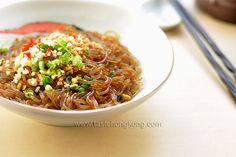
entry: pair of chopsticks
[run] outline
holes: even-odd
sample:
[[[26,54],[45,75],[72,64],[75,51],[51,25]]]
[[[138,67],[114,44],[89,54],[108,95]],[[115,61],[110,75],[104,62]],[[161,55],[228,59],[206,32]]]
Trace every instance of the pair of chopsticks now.
[[[235,101],[236,99],[236,88],[233,81],[235,81],[236,77],[236,70],[232,63],[231,63],[216,44],[213,40],[200,25],[188,12],[179,1],[180,0],[170,0],[170,1],[181,17],[184,24],[195,40],[198,44],[205,56],[213,67],[216,72],[227,88],[234,99]],[[219,58],[223,64],[226,70],[228,70],[229,74],[228,74],[227,74],[217,61],[215,59],[211,52],[214,52]],[[229,73],[231,75],[232,75],[230,78]]]

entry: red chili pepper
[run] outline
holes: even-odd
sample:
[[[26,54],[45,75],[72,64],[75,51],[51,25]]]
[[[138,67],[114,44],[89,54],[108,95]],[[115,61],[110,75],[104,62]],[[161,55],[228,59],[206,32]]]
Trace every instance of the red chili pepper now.
[[[35,76],[35,78],[38,82],[39,80],[39,76],[38,72]]]
[[[51,49],[50,48],[46,48],[46,52],[43,58],[48,58],[52,56],[53,55]]]
[[[34,39],[30,38],[28,42],[26,43],[22,49],[23,52],[29,50],[29,48],[33,46],[36,42]]]
[[[30,52],[29,52],[25,52],[24,55],[28,57],[30,60],[32,57]]]

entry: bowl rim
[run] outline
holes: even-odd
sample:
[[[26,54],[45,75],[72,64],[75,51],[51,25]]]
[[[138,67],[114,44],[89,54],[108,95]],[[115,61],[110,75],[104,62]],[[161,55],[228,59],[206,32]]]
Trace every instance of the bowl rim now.
[[[41,112],[59,114],[68,115],[75,115],[79,114],[82,115],[87,114],[85,115],[103,112],[109,112],[109,111],[118,109],[128,105],[132,103],[136,103],[141,100],[149,97],[156,93],[166,82],[169,78],[173,70],[175,60],[173,47],[170,41],[165,33],[158,27],[157,28],[157,29],[168,42],[169,45],[171,49],[171,64],[169,68],[168,72],[164,78],[158,86],[138,99],[135,100],[131,99],[130,101],[119,104],[105,108],[94,109],[88,110],[61,110],[42,108],[25,104],[12,100],[8,99],[4,97],[0,96],[0,101],[4,101],[13,104],[17,105],[20,107],[30,110]],[[135,12],[127,9],[127,8],[108,2],[109,3],[103,2],[101,2],[93,0],[88,1],[84,0],[55,0],[52,2],[60,2],[79,3],[84,3],[100,5],[104,5],[112,7],[118,9],[123,10],[123,11],[128,13],[134,15]],[[10,7],[16,5],[25,3],[46,2],[46,3],[51,1],[46,1],[36,0],[32,1],[28,0],[20,0],[22,1],[18,1],[2,6],[4,7],[0,7],[0,9]]]

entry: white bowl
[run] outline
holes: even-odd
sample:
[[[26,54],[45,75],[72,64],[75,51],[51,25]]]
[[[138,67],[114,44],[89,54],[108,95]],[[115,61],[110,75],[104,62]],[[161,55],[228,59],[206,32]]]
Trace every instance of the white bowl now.
[[[139,18],[135,14],[121,8],[115,6],[102,3],[79,1],[27,1],[25,2],[20,2],[0,9],[0,21],[5,21],[0,23],[0,29],[13,28],[29,22],[42,21],[53,21],[64,22],[74,24],[88,30],[101,32],[102,33],[108,30],[112,30],[120,34],[122,43],[128,47],[129,49],[140,62],[142,70],[142,89],[131,101],[111,107],[102,109],[82,111],[62,111],[38,108],[23,104],[0,97],[0,105],[14,112],[37,121],[53,125],[64,126],[72,126],[82,122],[87,122],[103,120],[108,120],[115,116],[125,112],[141,104],[145,100],[151,96],[165,83],[169,76],[173,67],[173,53],[172,48],[165,34],[156,26],[152,24],[152,22]]]

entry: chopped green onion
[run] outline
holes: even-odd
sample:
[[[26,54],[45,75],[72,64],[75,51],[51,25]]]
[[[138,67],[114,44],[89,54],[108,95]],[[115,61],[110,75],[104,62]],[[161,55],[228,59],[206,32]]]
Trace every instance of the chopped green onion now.
[[[117,96],[117,101],[120,102],[124,101],[123,100],[122,96],[120,95]]]
[[[81,93],[85,91],[86,89],[80,86],[77,85],[79,84],[73,84],[75,85],[71,85],[70,88],[72,91],[79,92]]]
[[[0,54],[5,54],[7,52],[7,48],[0,48]]]
[[[61,63],[59,59],[56,59],[52,61],[52,64],[57,66],[61,64],[59,63]]]
[[[56,71],[53,69],[48,69],[46,73],[48,73],[46,74],[50,76],[56,74]]]
[[[65,75],[65,71],[60,69],[57,69],[56,72],[58,76],[60,76]]]
[[[71,81],[73,77],[72,76],[68,76],[66,79],[66,83],[69,84],[71,84]]]
[[[85,52],[88,56],[91,52],[91,50],[90,49],[86,49]]]
[[[33,72],[38,71],[40,70],[39,67],[39,61],[41,60],[38,59],[35,61],[36,60],[32,61],[32,71],[35,71]]]
[[[49,60],[46,64],[49,69],[54,69],[58,66],[59,66],[61,62],[60,61],[59,59],[56,59],[52,61]]]
[[[43,69],[45,70],[39,70],[39,73],[46,75],[47,74],[47,70]]]
[[[46,85],[45,88],[46,91],[50,91],[54,89],[49,85]]]
[[[79,92],[81,93],[85,91],[85,88],[81,87],[79,87],[78,89],[78,93]]]
[[[34,96],[34,94],[33,90],[29,89],[28,89],[24,91],[23,91],[26,98],[32,98],[30,97]]]
[[[87,81],[92,81],[94,79],[88,76],[84,76],[84,79]]]
[[[82,61],[82,60],[81,56],[78,55],[72,58],[72,65],[77,67],[80,68],[84,65]]]
[[[44,53],[45,53],[47,48],[52,49],[53,49],[53,47],[48,45],[41,42],[39,45],[39,50]]]
[[[82,87],[87,90],[90,86],[90,84],[86,82],[85,81],[82,85],[81,83],[81,87]]]
[[[72,78],[71,81],[72,84],[76,84],[78,82],[77,78]]]
[[[59,39],[58,40],[54,47],[58,52],[62,52],[63,54],[66,53],[71,53],[69,49],[67,48],[67,44],[65,40],[61,38]]]
[[[50,76],[49,76],[43,75],[45,76],[42,76],[41,84],[44,86],[47,86],[45,85],[50,84],[51,80]]]
[[[77,80],[83,83],[83,82],[87,82],[88,81],[83,78],[79,76],[75,77],[77,78]]]
[[[44,70],[44,62],[43,61],[39,61],[38,64],[40,70]]]
[[[33,64],[32,67],[32,71],[35,71],[33,72],[38,71],[39,71],[39,67],[35,64]]]
[[[78,79],[76,80],[83,81],[82,77],[79,75],[75,77]]]
[[[80,84],[80,86],[84,88],[86,90],[90,87],[90,83],[88,81],[92,80],[92,78],[87,76],[83,76],[85,77],[83,78],[77,76],[77,80],[79,80]]]
[[[50,69],[54,69],[55,68],[52,63],[52,61],[48,61],[46,64],[46,66]]]
[[[69,62],[71,58],[71,55],[68,53],[64,53],[63,55],[59,56],[59,59],[61,63],[65,64]]]
[[[79,84],[72,84],[74,85],[70,85],[70,89],[73,91],[78,91],[79,86],[77,85]]]
[[[64,39],[60,38],[60,40],[59,38],[56,44],[56,46],[66,47],[67,45],[66,41]]]
[[[116,76],[116,72],[114,71],[110,71],[109,74],[110,77],[115,77]]]

